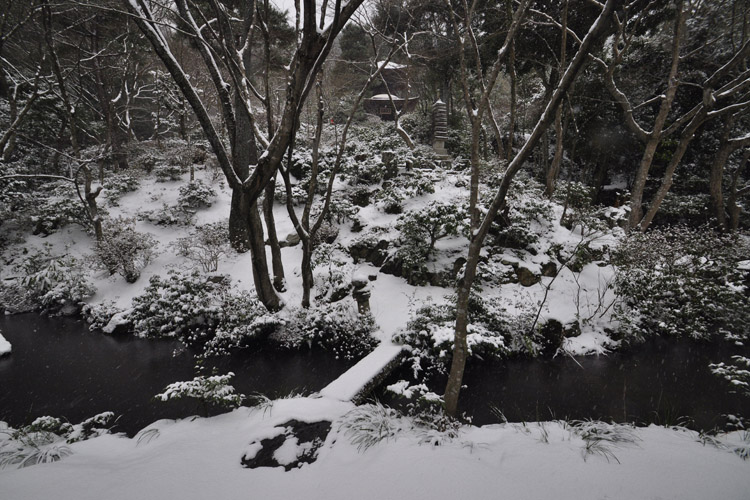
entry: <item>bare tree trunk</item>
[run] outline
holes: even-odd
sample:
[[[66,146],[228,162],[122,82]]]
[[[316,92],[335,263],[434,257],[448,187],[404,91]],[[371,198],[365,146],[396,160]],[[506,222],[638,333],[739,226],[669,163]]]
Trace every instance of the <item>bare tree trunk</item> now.
[[[314,284],[314,277],[312,267],[312,255],[313,251],[312,247],[312,243],[308,237],[302,241],[303,252],[301,266],[303,292],[301,304],[303,308],[309,308],[311,304],[311,291]]]
[[[666,92],[660,97],[661,103],[651,131],[647,132],[638,125],[633,117],[633,110],[627,98],[616,86],[614,79],[614,71],[622,59],[622,51],[617,50],[617,45],[622,41],[627,47],[631,40],[625,41],[624,28],[621,23],[619,37],[614,43],[615,61],[608,66],[605,63],[605,74],[604,83],[615,101],[623,108],[627,125],[645,145],[644,151],[631,189],[630,212],[628,220],[628,231],[636,228],[641,222],[643,215],[643,194],[655,153],[662,139],[664,128],[676,94],[679,83],[677,76],[680,59],[680,48],[685,34],[688,9],[683,8],[683,0],[677,0],[677,13],[673,27],[670,70],[668,74]]]
[[[734,124],[734,119],[728,119],[725,123],[720,142],[720,146],[710,167],[709,186],[710,203],[720,229],[725,232],[729,230],[728,224],[725,212],[722,183],[724,170],[726,164],[732,151],[731,143],[729,141],[731,130]]]
[[[107,142],[111,151],[113,163],[118,170],[124,170],[128,168],[127,155],[124,146],[127,141],[124,132],[120,129],[113,103],[110,95],[106,88],[104,70],[101,66],[101,62],[95,57],[93,62],[95,75],[97,95],[99,100],[100,108],[104,116],[105,121]],[[96,53],[99,51],[98,42],[99,44],[98,33],[95,32],[92,38],[93,47],[92,52]]]
[[[12,155],[15,145],[15,139],[17,131],[29,111],[38,97],[38,90],[35,88],[34,92],[27,100],[23,108],[19,111],[14,112],[13,108],[17,109],[17,94],[18,88],[16,87],[11,98],[11,123],[0,139],[0,152],[2,152],[3,161],[8,161]]]
[[[281,308],[281,301],[276,292],[270,279],[265,246],[263,226],[257,202],[245,189],[233,189],[232,204],[230,211],[229,224],[230,240],[237,251],[250,250],[251,255],[253,279],[259,299],[268,309],[273,311]],[[250,165],[257,164],[257,150],[254,132],[250,118],[246,113],[240,112],[235,115],[235,130],[233,156],[233,169],[240,177],[245,178],[249,175]],[[242,99],[238,92],[234,96],[235,101]],[[236,103],[236,108],[240,107],[241,103]]]
[[[83,168],[85,180],[84,196],[88,209],[89,217],[93,225],[95,236],[97,241],[103,241],[103,232],[101,220],[96,199],[103,189],[100,185],[95,191],[92,191],[92,186],[93,178],[91,170],[87,167]]]
[[[456,416],[458,408],[458,400],[468,353],[466,340],[468,325],[468,307],[471,290],[484,240],[497,213],[503,207],[511,181],[527,159],[554,117],[554,113],[578,73],[585,63],[594,42],[604,32],[617,0],[607,0],[601,13],[582,41],[576,54],[564,74],[558,86],[553,93],[539,121],[524,145],[508,166],[500,186],[479,227],[471,237],[464,274],[459,282],[457,293],[456,325],[455,329],[453,359],[445,391],[445,407],[447,415]]]
[[[263,213],[268,235],[268,242],[271,250],[272,266],[274,278],[273,283],[275,288],[280,292],[286,291],[285,276],[279,241],[276,229],[273,211],[276,179],[275,176],[269,183],[264,191],[263,208]]]
[[[257,295],[266,308],[272,311],[276,311],[282,308],[281,300],[276,293],[269,276],[261,216],[257,205],[257,201],[253,201],[249,203],[247,214],[250,228],[250,248],[253,277]]]
[[[737,169],[732,176],[732,181],[727,202],[727,208],[730,216],[729,229],[732,232],[736,232],[738,229],[741,210],[737,202],[739,197],[750,192],[750,185],[738,190],[738,183],[740,174],[750,160],[750,149],[747,149],[744,154]]]
[[[563,152],[563,145],[565,132],[565,128],[563,122],[563,114],[564,106],[562,105],[557,108],[554,121],[555,139],[556,139],[554,155],[546,176],[545,196],[551,198],[554,193],[562,162]],[[568,0],[565,0],[562,13],[561,28],[561,37],[560,60],[558,71],[558,75],[562,76],[566,60],[567,36]]]
[[[512,40],[510,44],[507,67],[507,70],[510,81],[510,110],[509,117],[508,140],[506,149],[507,157],[509,163],[513,158],[513,146],[517,115],[517,77],[515,67],[516,58],[515,49],[515,41]],[[512,0],[506,0],[507,13],[509,18],[512,16]]]

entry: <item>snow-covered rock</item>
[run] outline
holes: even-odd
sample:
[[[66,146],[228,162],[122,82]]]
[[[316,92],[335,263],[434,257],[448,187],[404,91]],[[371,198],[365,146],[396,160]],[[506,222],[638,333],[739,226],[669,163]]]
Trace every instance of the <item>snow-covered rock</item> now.
[[[2,335],[2,333],[0,333],[0,357],[10,354],[12,349],[11,345]]]

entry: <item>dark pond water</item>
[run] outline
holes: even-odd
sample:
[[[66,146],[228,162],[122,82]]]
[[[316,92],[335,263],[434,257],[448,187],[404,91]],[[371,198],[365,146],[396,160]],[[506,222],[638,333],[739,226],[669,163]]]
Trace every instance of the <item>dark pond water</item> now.
[[[461,391],[460,410],[473,418],[473,424],[481,425],[500,422],[495,409],[500,410],[508,421],[532,421],[556,419],[594,419],[641,424],[684,425],[696,429],[709,430],[726,423],[722,415],[730,414],[750,417],[750,398],[730,393],[729,384],[709,372],[708,364],[729,360],[733,354],[750,355],[750,349],[728,344],[702,343],[686,340],[655,339],[628,351],[599,356],[575,357],[566,356],[542,360],[481,361],[474,358],[469,360],[464,379],[465,388]],[[443,393],[445,379],[431,381],[431,390]],[[392,375],[388,383],[392,383],[410,374],[403,372]],[[381,393],[385,401],[394,401],[387,393]]]
[[[172,382],[191,379],[195,376],[193,352],[182,348],[179,342],[138,339],[130,336],[114,337],[97,332],[89,332],[86,324],[80,320],[29,315],[0,316],[0,330],[13,347],[12,355],[0,359],[0,418],[13,426],[27,424],[37,417],[45,415],[64,417],[71,422],[76,423],[104,411],[111,411],[120,416],[117,429],[132,435],[153,421],[163,418],[178,418],[200,413],[193,401],[154,401],[152,397]],[[268,349],[242,352],[214,362],[221,374],[231,370],[236,374],[231,384],[242,394],[261,393],[271,397],[285,395],[292,391],[309,393],[320,390],[351,366],[352,362],[337,359],[326,351],[283,351]]]

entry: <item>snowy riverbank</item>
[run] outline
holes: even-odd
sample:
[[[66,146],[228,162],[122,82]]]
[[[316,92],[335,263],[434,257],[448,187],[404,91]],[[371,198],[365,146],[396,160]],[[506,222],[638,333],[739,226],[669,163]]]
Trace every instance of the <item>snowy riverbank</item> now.
[[[0,470],[0,488],[5,499],[55,498],[61,500],[156,498],[166,500],[267,498],[272,499],[438,499],[461,498],[486,499],[509,498],[574,500],[597,499],[741,499],[750,491],[750,464],[733,453],[728,442],[740,440],[737,432],[712,443],[701,443],[696,432],[653,426],[626,430],[633,442],[617,445],[602,441],[598,447],[589,445],[569,424],[558,422],[462,427],[452,440],[436,431],[414,428],[413,422],[401,416],[380,424],[393,435],[365,450],[359,450],[342,426],[353,405],[324,398],[304,398],[277,401],[270,409],[240,409],[218,417],[156,422],[133,439],[109,435],[70,445],[71,455],[58,462],[16,470]],[[251,443],[279,433],[274,427],[293,419],[309,422],[326,419],[334,422],[315,462],[287,472],[280,468],[243,469],[239,460],[252,449]],[[300,449],[286,445],[277,452],[277,458],[294,453]]]

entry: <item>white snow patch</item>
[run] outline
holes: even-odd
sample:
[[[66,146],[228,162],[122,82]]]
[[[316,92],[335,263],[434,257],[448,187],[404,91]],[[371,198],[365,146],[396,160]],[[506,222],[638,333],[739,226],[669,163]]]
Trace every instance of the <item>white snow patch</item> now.
[[[10,342],[9,342],[3,337],[1,331],[0,333],[0,357],[11,353],[12,349]]]
[[[297,438],[293,437],[288,437],[285,441],[274,453],[274,459],[280,464],[285,466],[294,462],[298,459],[300,450],[299,449],[299,444]]]

